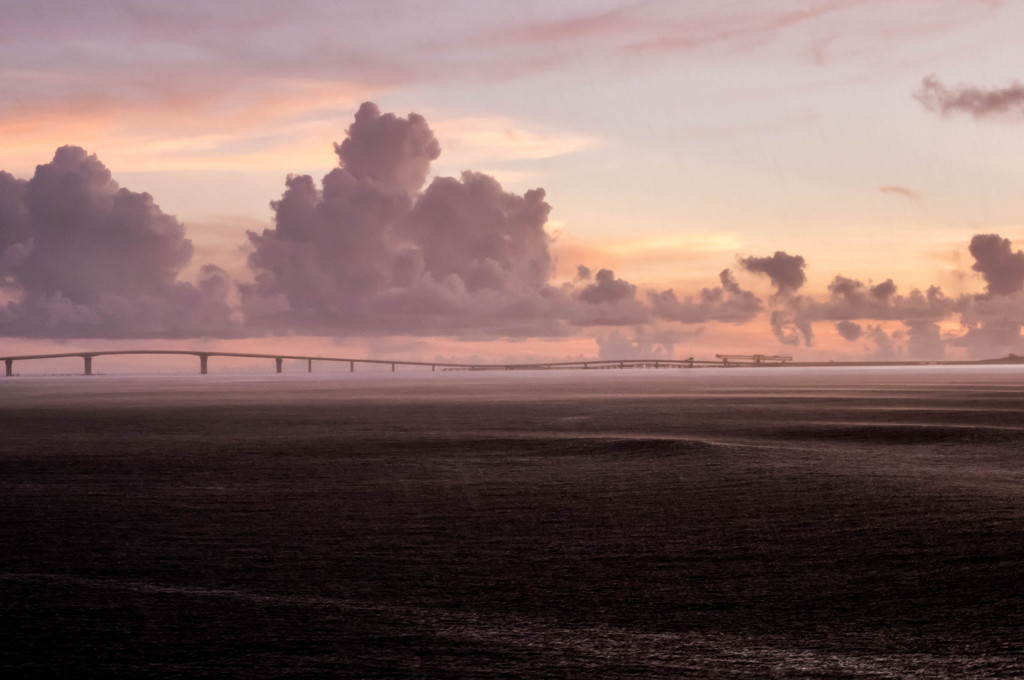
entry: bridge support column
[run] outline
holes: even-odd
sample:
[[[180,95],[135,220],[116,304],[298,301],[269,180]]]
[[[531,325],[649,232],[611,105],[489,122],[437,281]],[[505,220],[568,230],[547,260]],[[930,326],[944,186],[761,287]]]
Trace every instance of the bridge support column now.
[[[435,372],[436,370],[436,365],[432,365],[431,368],[432,372]]]
[[[583,369],[588,369],[589,367],[587,362],[583,363]]]
[[[200,371],[202,375],[208,374],[208,355],[200,355]]]
[[[312,371],[312,359],[308,359],[308,373],[311,373]]]
[[[13,359],[5,359],[5,372],[6,376],[12,376],[13,366]]]
[[[350,361],[350,372],[354,372],[354,361]]]
[[[282,357],[275,357],[276,368],[276,372],[278,373],[282,373],[283,359]]]
[[[619,368],[622,369],[624,368],[624,362],[619,362]]]
[[[660,368],[660,363],[659,361],[655,361],[654,363],[654,367],[657,369]]]
[[[84,362],[84,375],[92,375],[92,356],[86,355],[83,356]]]
[[[394,372],[395,372],[395,364],[393,361],[391,364],[391,371]]]

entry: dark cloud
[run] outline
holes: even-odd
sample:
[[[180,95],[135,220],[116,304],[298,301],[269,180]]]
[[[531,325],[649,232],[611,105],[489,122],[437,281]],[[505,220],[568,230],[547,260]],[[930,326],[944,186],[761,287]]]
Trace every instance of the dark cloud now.
[[[872,320],[929,320],[933,321],[945,318],[955,311],[956,301],[945,296],[938,287],[932,286],[925,291],[913,289],[905,296],[897,294],[897,285],[890,279],[874,286],[838,274],[828,286],[830,298],[822,302],[806,299],[802,301],[801,314],[813,321]]]
[[[846,341],[856,341],[861,335],[863,330],[862,326],[854,322],[847,320],[843,320],[836,323],[836,330]]]
[[[578,282],[588,281],[592,279],[593,274],[592,270],[588,267],[584,265],[577,265],[577,274],[573,281]]]
[[[439,281],[450,275],[459,276],[470,293],[485,288],[504,290],[538,290],[547,284],[553,269],[553,261],[549,252],[549,239],[544,229],[550,209],[542,189],[529,190],[522,196],[504,192],[497,181],[484,174],[464,171],[461,180],[449,177],[436,178],[416,203],[400,233],[420,251],[425,271]]]
[[[421,189],[429,172],[430,163],[440,156],[441,148],[422,115],[412,113],[406,118],[400,118],[391,113],[381,115],[378,107],[372,102],[364,102],[356,113],[354,121],[347,131],[347,138],[340,144],[335,144],[335,150],[343,167],[357,180],[372,180],[388,186],[401,188],[411,194]]]
[[[594,276],[592,283],[579,290],[567,288],[568,295],[561,312],[571,323],[581,326],[639,324],[652,321],[651,309],[636,298],[636,286],[623,279],[616,278],[613,271],[601,268]]]
[[[767,275],[776,287],[779,294],[797,291],[807,281],[804,271],[805,263],[804,257],[797,255],[790,255],[782,251],[776,251],[771,257],[755,257],[739,258],[740,264],[749,271]]]
[[[15,298],[7,306],[0,335],[35,337],[170,337],[235,334],[226,300],[228,287],[218,271],[204,269],[200,288],[177,280],[178,273],[189,261],[194,251],[181,223],[161,211],[148,194],[121,189],[98,158],[75,146],[60,147],[50,163],[38,166],[31,180],[21,181],[0,172],[0,279]]]
[[[931,75],[922,79],[922,86],[912,95],[929,110],[944,115],[959,113],[967,113],[976,118],[1004,117],[1018,119],[1024,118],[1024,85],[1016,81],[1003,88],[986,89],[974,86],[962,86],[952,89],[948,88],[940,82],[936,76]]]
[[[987,284],[987,292],[991,295],[1008,295],[1021,290],[1024,285],[1024,252],[1020,251],[1013,252],[1010,241],[995,234],[978,234],[973,237],[968,250],[976,261],[972,269],[982,274]]]
[[[616,279],[612,270],[602,269],[597,272],[594,283],[588,286],[578,293],[578,299],[590,304],[614,303],[626,300],[635,299],[636,287],[623,279]]]
[[[729,269],[725,269],[719,275],[721,287],[702,289],[698,295],[679,300],[672,289],[661,292],[649,291],[648,296],[655,314],[660,318],[685,323],[702,323],[712,321],[718,321],[732,323],[744,323],[755,317],[763,308],[761,300],[751,292],[742,289]]]

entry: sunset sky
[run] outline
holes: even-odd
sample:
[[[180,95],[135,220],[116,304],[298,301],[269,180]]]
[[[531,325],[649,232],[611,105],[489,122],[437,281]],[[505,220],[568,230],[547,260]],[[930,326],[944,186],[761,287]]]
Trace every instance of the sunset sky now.
[[[185,347],[415,359],[505,360],[712,356],[717,352],[789,354],[800,360],[984,358],[1024,352],[1024,73],[1024,3],[993,0],[801,0],[650,2],[361,2],[0,0],[0,355],[120,347]]]

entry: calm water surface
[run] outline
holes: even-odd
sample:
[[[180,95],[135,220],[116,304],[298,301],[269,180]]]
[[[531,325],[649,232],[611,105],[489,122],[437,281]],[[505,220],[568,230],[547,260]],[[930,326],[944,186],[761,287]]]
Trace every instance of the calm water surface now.
[[[340,375],[0,378],[0,666],[6,674],[184,677],[533,678],[903,678],[1010,678],[1024,674],[1024,371],[1014,368],[770,369]]]

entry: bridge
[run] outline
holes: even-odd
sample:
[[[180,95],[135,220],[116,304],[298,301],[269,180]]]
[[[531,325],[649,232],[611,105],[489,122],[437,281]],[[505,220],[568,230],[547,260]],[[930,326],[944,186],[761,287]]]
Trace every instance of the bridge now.
[[[685,359],[649,359],[587,360],[556,362],[496,364],[433,362],[276,354],[244,353],[197,350],[104,350],[0,357],[4,363],[6,376],[13,376],[14,362],[66,358],[82,358],[84,366],[84,375],[93,375],[93,359],[97,357],[135,355],[184,355],[198,357],[200,374],[208,374],[210,357],[248,358],[273,360],[277,373],[282,373],[284,360],[306,361],[308,372],[312,372],[314,362],[348,363],[350,372],[354,372],[357,364],[378,365],[389,365],[393,373],[398,366],[430,367],[433,372],[437,369],[471,371],[579,369],[672,368],[691,368],[705,366],[724,367],[762,365],[761,362],[753,362],[696,360],[692,357]]]

